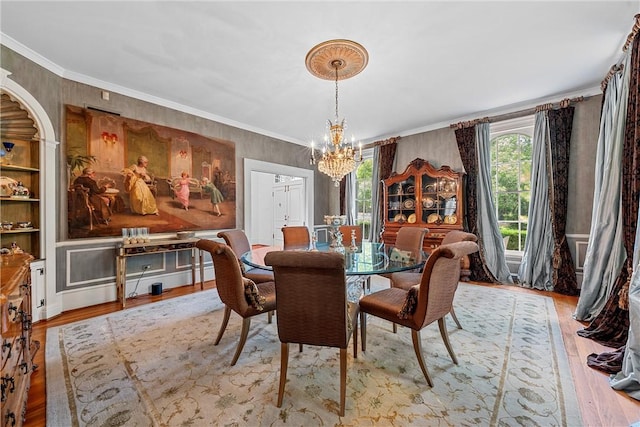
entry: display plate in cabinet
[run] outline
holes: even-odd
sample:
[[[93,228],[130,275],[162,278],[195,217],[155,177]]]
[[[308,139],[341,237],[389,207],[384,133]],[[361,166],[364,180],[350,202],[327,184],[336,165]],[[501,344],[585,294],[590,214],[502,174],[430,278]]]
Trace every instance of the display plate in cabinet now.
[[[435,205],[435,201],[432,198],[428,197],[424,199],[423,199],[422,203],[423,203],[424,208],[431,208]]]

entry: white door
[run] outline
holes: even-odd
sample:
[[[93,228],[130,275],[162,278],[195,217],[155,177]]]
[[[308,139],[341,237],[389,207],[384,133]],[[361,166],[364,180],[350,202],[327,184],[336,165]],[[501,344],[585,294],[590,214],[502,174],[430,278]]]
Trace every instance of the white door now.
[[[305,195],[304,180],[300,179],[293,180],[295,181],[290,181],[287,189],[288,197],[288,216],[287,225],[292,226],[301,226],[306,225],[305,218],[306,218],[305,199]]]
[[[271,239],[282,239],[281,227],[276,229],[274,213],[275,213],[273,184],[277,175],[285,175],[291,177],[299,177],[303,189],[299,192],[298,180],[290,181],[288,185],[292,185],[294,205],[303,204],[301,209],[295,208],[291,215],[294,223],[313,227],[314,199],[313,195],[314,181],[314,170],[293,167],[286,165],[271,163],[244,158],[244,192],[245,196],[244,215],[245,220],[244,227],[251,243],[276,244],[276,242],[271,243]]]
[[[273,206],[274,206],[273,214],[274,221],[273,225],[274,245],[283,246],[283,237],[281,229],[286,226],[299,226],[306,225],[306,221],[305,188],[303,179],[295,179],[293,180],[274,184],[273,190],[274,200]]]
[[[273,198],[273,224],[272,228],[273,234],[273,244],[276,246],[283,246],[283,242],[282,227],[287,226],[288,204],[287,198],[286,183],[275,183],[272,190]]]

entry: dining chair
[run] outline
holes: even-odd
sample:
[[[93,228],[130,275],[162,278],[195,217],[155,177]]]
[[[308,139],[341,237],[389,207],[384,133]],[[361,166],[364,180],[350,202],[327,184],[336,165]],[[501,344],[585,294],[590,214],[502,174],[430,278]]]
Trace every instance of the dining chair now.
[[[352,231],[355,231],[355,238],[356,244],[360,244],[363,239],[363,230],[362,225],[343,225],[338,227],[343,236],[343,245],[347,246],[351,245],[351,241]]]
[[[401,251],[409,252],[412,258],[419,260],[423,258],[423,243],[425,235],[429,232],[429,229],[425,227],[412,227],[406,226],[399,229],[396,235],[396,239],[393,247]],[[381,276],[391,279],[391,274],[384,274]],[[416,272],[422,271],[419,268]]]
[[[205,239],[200,239],[196,244],[197,249],[210,252],[214,264],[216,288],[220,298],[225,306],[224,316],[214,345],[218,345],[226,329],[232,311],[241,316],[243,320],[240,338],[236,351],[231,362],[231,366],[235,365],[247,339],[252,317],[275,310],[276,306],[275,285],[273,281],[269,282],[255,283],[243,276],[235,254],[228,245]]]
[[[286,226],[281,228],[283,235],[284,241],[283,248],[284,250],[301,249],[308,249],[311,243],[311,239],[309,229],[305,226]]]
[[[421,273],[411,272],[397,272],[391,274],[390,280],[391,282],[391,287],[394,287],[408,290],[413,286],[420,283],[421,279]],[[440,244],[448,244],[463,241],[468,241],[477,242],[477,237],[475,234],[466,232],[459,230],[454,230],[447,233]],[[453,306],[450,313],[458,329],[463,329],[455,313]],[[394,327],[394,333],[396,330],[395,325]]]
[[[268,282],[274,280],[272,271],[259,268],[252,267],[244,264],[240,258],[245,253],[251,250],[251,245],[244,231],[240,229],[235,229],[218,232],[217,236],[223,239],[232,250],[234,252],[244,276],[252,280],[256,283]]]
[[[366,352],[366,328],[367,314],[390,321],[396,324],[410,328],[415,353],[420,367],[429,386],[434,386],[425,364],[421,346],[420,330],[437,320],[443,341],[454,363],[459,364],[451,346],[444,320],[445,315],[451,311],[454,295],[458,285],[460,270],[460,259],[464,256],[477,251],[478,247],[476,242],[464,241],[446,245],[442,245],[433,251],[425,263],[420,283],[407,290],[394,287],[378,291],[362,297],[359,301],[362,333],[362,350]]]
[[[358,304],[347,301],[347,291],[344,256],[336,252],[274,251],[265,255],[265,263],[273,267],[275,279],[275,290],[278,303],[276,316],[278,333],[281,344],[281,367],[277,406],[281,408],[286,382],[290,343],[302,344],[340,348],[340,416],[344,416],[346,392],[347,349],[352,334],[354,357],[357,358],[357,336]]]

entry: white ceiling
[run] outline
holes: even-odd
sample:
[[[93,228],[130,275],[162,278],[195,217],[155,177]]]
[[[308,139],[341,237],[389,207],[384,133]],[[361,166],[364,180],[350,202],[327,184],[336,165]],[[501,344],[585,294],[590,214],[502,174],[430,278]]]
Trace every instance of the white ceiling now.
[[[340,115],[347,118],[348,134],[367,142],[391,136],[402,136],[440,127],[460,121],[532,107],[540,103],[558,101],[567,96],[599,94],[599,85],[611,66],[621,60],[623,45],[640,10],[640,1],[387,1],[326,2],[294,1],[27,1],[1,0],[0,42],[66,78],[153,102],[302,145],[321,138],[326,120],[334,117],[335,83],[313,77],[305,68],[305,57],[310,48],[323,41],[338,38],[355,40],[369,50],[369,66],[359,75],[339,83]]]

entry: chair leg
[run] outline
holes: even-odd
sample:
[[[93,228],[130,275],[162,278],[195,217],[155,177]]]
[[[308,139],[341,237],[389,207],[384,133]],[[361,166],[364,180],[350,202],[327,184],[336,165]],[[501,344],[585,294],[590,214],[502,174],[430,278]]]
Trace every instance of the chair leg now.
[[[392,324],[393,333],[397,333],[397,324],[395,323]]]
[[[271,324],[272,323],[273,311],[269,311],[268,314],[268,324]]]
[[[445,323],[444,316],[438,320],[438,323],[441,335],[447,349],[455,365],[459,364],[458,363],[457,359],[454,353],[449,340],[448,334]]]
[[[236,352],[231,363],[231,366],[234,366],[236,363],[244,346],[247,339],[251,321],[251,317],[243,318],[242,330],[241,333],[240,340],[237,347]]]
[[[458,329],[463,329],[456,315],[453,307],[452,306],[450,313],[453,319],[456,324]]]
[[[422,353],[420,336],[420,332],[412,329],[412,339],[415,352],[421,369],[429,386],[433,388],[433,383],[426,367]]]
[[[347,354],[347,348],[342,349],[341,347],[340,352],[340,411],[339,415],[344,417],[345,412],[346,390]]]
[[[218,345],[223,335],[228,323],[230,316],[231,311],[230,307],[229,307],[225,305],[225,308],[224,317],[220,327],[218,335],[214,344],[214,345]]]
[[[280,408],[282,404],[286,380],[288,365],[289,346],[288,343],[281,343],[281,363],[280,376],[278,396],[277,403],[277,407]]]
[[[357,351],[358,345],[358,326],[359,320],[357,320],[354,324],[353,339],[353,343],[354,359],[357,359],[358,353],[358,349]]]
[[[361,334],[361,341],[362,351],[365,352],[366,350],[366,313],[362,312],[360,312]]]

